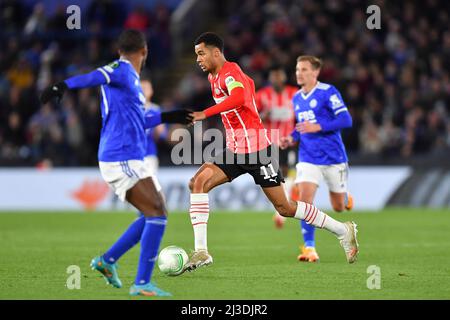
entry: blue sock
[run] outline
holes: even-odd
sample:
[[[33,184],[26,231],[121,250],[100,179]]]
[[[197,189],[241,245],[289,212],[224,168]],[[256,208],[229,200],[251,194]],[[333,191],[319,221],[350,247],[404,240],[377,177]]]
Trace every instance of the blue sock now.
[[[119,258],[136,244],[138,243],[141,237],[145,224],[145,217],[141,216],[134,221],[122,235],[113,245],[103,256],[104,260],[109,263],[115,263]]]
[[[313,225],[309,224],[308,224],[303,220],[300,221],[301,227],[301,228],[304,240],[304,246],[307,247],[315,247],[315,228]]]
[[[141,285],[149,283],[150,281],[155,262],[157,258],[158,250],[164,233],[167,219],[164,215],[159,217],[149,217],[145,218],[145,226],[140,240],[141,242],[141,250],[138,267],[137,274],[135,280],[135,285]]]

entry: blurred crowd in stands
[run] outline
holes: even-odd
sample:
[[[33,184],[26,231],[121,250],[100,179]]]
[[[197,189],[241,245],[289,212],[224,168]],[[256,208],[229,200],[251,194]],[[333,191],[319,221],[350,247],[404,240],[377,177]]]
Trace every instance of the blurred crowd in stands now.
[[[81,30],[68,30],[66,22],[70,14],[65,11],[69,5],[63,1],[1,0],[0,5],[0,40],[1,44],[0,59],[0,165],[44,165],[50,162],[55,166],[96,165],[98,141],[100,136],[101,122],[98,95],[98,88],[81,90],[66,95],[60,105],[52,104],[41,106],[37,97],[44,87],[73,75],[86,72],[117,59],[115,41],[123,28],[136,28],[146,33],[149,45],[152,49],[151,57],[147,62],[147,67],[153,70],[162,70],[170,63],[171,53],[171,40],[169,31],[170,15],[179,0],[165,1],[127,1],[123,0],[73,1],[69,4],[79,3],[81,7]]]
[[[434,154],[438,157],[444,155],[450,158],[450,31],[449,27],[450,1],[425,0],[420,2],[404,1],[314,0],[292,1],[249,0],[245,1],[231,1],[226,22],[225,45],[227,59],[238,63],[255,81],[257,89],[267,84],[267,71],[271,65],[282,65],[290,76],[290,84],[295,84],[295,70],[296,58],[300,55],[309,54],[321,57],[325,63],[318,80],[331,83],[339,89],[353,117],[353,127],[342,133],[349,155],[366,155],[381,160],[389,158],[408,159],[412,157]],[[366,8],[372,4],[378,5],[381,13],[381,30],[369,30],[366,25]],[[197,83],[194,97],[201,98],[209,89],[206,83],[202,89]],[[202,75],[192,72],[190,82],[195,84]]]
[[[380,160],[392,158],[407,160],[417,156],[430,155],[449,158],[450,150],[450,3],[444,0],[405,1],[311,0],[230,0],[223,4],[221,19],[212,29],[224,37],[226,59],[237,62],[255,81],[257,89],[267,85],[267,73],[272,65],[282,65],[289,76],[289,83],[295,85],[294,71],[297,56],[306,54],[317,55],[323,59],[324,65],[319,80],[333,84],[339,89],[353,117],[353,128],[343,131],[343,137],[350,157],[365,155]],[[150,49],[148,64],[151,71],[166,70],[172,66],[170,29],[170,16],[174,9],[162,1],[151,8],[131,5],[129,1],[84,1],[83,16],[88,25],[77,31],[67,31],[65,6],[56,7],[53,14],[48,14],[43,5],[32,1],[5,1],[0,2],[0,39],[2,46],[0,53],[0,165],[36,165],[49,158],[55,165],[97,165],[96,155],[101,123],[99,108],[98,90],[82,90],[66,95],[60,107],[52,105],[39,106],[37,95],[45,86],[81,72],[86,72],[116,58],[114,41],[122,28],[135,28],[145,31],[148,37]],[[158,101],[165,109],[178,108],[202,109],[213,104],[209,84],[192,59],[192,69],[172,92]],[[369,30],[366,25],[366,8],[373,3],[381,8],[381,29]],[[208,121],[210,126],[217,126],[219,119]],[[161,164],[170,164],[167,157]]]

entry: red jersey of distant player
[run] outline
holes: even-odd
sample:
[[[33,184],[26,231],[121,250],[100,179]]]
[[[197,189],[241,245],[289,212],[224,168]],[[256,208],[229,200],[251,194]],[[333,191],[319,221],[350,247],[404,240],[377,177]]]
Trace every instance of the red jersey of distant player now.
[[[268,112],[268,117],[264,119],[264,125],[268,131],[279,130],[279,138],[288,136],[293,132],[295,124],[295,114],[292,101],[294,95],[298,90],[298,88],[286,84],[281,92],[277,92],[272,86],[268,86],[261,89],[256,93],[256,102],[259,112]]]
[[[220,103],[230,95],[226,83],[231,77],[236,81],[241,83],[244,87],[245,101],[243,105],[239,105],[232,109],[221,113],[222,121],[226,131],[226,144],[228,149],[235,153],[251,153],[259,151],[268,147],[271,143],[266,130],[259,116],[255,100],[255,86],[253,80],[245,74],[237,64],[232,62],[227,61],[215,76],[209,74],[208,79],[210,83],[213,97],[216,103]]]

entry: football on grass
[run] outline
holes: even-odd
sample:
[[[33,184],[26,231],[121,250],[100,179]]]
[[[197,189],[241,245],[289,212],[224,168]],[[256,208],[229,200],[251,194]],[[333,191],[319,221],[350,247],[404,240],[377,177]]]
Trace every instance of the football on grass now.
[[[182,274],[183,270],[189,259],[187,254],[185,250],[180,247],[176,246],[168,246],[162,250],[159,254],[158,259],[158,266],[161,272],[169,276],[176,276]]]

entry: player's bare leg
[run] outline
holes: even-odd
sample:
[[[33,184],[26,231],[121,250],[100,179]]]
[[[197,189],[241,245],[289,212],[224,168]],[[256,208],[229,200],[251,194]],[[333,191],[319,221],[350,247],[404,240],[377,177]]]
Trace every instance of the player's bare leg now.
[[[330,199],[333,209],[338,212],[341,212],[345,210],[351,211],[353,207],[353,198],[349,192],[340,193],[332,192],[330,190]]]
[[[208,192],[217,186],[229,181],[229,179],[219,167],[211,163],[204,163],[199,169],[192,179],[190,180],[189,187],[191,191],[191,203],[190,212],[191,222],[194,230],[195,246],[195,250],[192,254],[184,270],[192,271],[199,267],[208,265],[213,262],[212,256],[208,253],[207,244],[207,224],[209,216],[209,203]]]
[[[358,244],[356,238],[356,224],[353,222],[348,222],[342,223],[332,218],[317,208],[313,205],[301,201],[295,202],[287,199],[282,186],[262,188],[264,192],[275,208],[281,215],[294,218],[301,220],[305,220],[308,224],[311,224],[317,227],[325,229],[335,234],[339,240],[345,252],[348,263],[352,263],[356,261],[358,250]]]
[[[153,181],[151,177],[149,177],[138,181],[131,189],[127,191],[126,200],[130,203],[137,209],[144,214],[145,217],[149,217],[166,216],[167,212],[165,205],[164,198],[162,194],[158,192]]]
[[[285,182],[283,185],[287,198],[291,197],[289,196],[290,192],[293,187],[293,183],[294,181],[293,179],[289,177],[288,172],[289,174],[289,169],[287,165],[281,165],[280,167],[283,177],[285,177]],[[273,216],[273,220],[276,228],[280,229],[283,228],[286,218],[278,213],[276,210]]]

